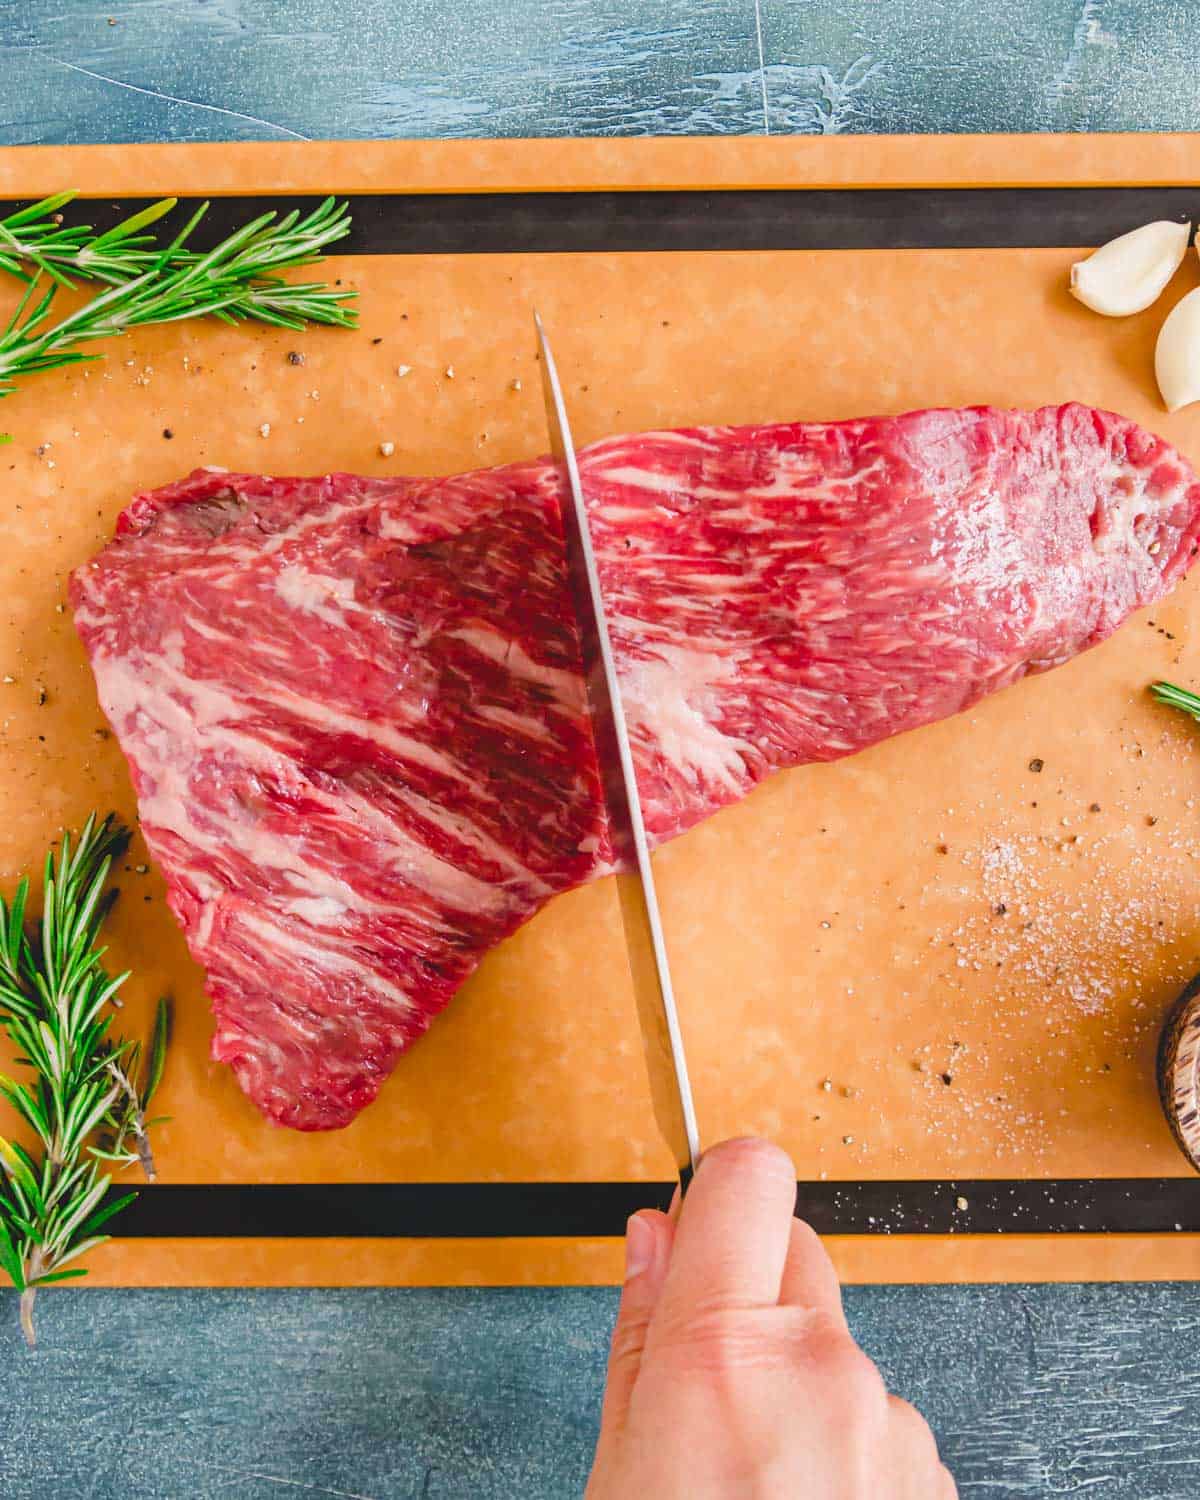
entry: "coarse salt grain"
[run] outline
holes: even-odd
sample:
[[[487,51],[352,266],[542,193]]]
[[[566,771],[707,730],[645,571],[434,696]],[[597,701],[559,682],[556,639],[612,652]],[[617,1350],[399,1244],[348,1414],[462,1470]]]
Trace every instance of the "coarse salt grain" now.
[[[270,435],[271,429],[270,423],[264,421],[259,427],[259,433],[262,438],[266,438]]]
[[[379,452],[384,457],[389,457],[393,455],[395,450],[395,444],[391,441],[384,441],[379,444]]]

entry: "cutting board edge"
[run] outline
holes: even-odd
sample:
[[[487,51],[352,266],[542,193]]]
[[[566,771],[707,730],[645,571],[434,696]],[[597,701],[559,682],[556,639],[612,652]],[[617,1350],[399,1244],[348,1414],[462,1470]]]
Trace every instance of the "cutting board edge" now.
[[[115,1240],[92,1255],[85,1287],[503,1287],[544,1285],[617,1286],[622,1280],[623,1246],[619,1239],[412,1240],[413,1239],[239,1239]],[[823,1241],[844,1283],[852,1285],[1200,1281],[1200,1234],[1082,1235],[827,1236]]]
[[[31,198],[76,183],[85,196],[239,194],[256,187],[275,193],[446,193],[649,189],[1188,186],[1200,179],[1200,134],[1095,134],[791,137],[681,137],[541,139],[198,143],[10,147],[0,149],[0,195]]]

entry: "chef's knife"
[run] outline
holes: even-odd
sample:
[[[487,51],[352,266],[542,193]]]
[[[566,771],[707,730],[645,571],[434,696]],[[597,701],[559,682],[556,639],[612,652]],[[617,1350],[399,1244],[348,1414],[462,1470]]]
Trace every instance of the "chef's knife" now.
[[[592,540],[567,414],[555,363],[540,317],[535,312],[549,429],[555,456],[565,469],[569,494],[563,512],[569,582],[580,631],[588,705],[615,854],[626,871],[616,877],[656,1119],[677,1164],[682,1191],[686,1191],[699,1158],[699,1137],[631,749]]]

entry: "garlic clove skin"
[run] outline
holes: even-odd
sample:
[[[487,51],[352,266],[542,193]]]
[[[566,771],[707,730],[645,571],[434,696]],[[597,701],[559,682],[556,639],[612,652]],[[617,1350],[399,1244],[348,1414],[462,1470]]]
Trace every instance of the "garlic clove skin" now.
[[[1184,258],[1190,241],[1191,225],[1166,221],[1155,221],[1109,241],[1085,260],[1071,265],[1070,292],[1085,305],[1106,316],[1127,316],[1144,310],[1158,298]]]
[[[1160,392],[1167,409],[1172,413],[1200,399],[1200,287],[1184,296],[1171,311],[1160,330],[1155,350],[1155,373]]]

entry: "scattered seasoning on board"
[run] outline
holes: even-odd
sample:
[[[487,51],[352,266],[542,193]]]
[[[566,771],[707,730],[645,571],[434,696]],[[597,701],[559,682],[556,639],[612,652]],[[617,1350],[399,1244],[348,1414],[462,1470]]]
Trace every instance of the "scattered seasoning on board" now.
[[[396,373],[399,378],[405,378],[411,371],[412,367],[405,364],[401,364],[396,368]]]
[[[144,875],[148,873],[149,867],[146,863],[140,863],[135,866],[135,872],[140,875]]]
[[[445,378],[451,380],[455,378],[455,373],[453,365],[447,365],[444,372]]]
[[[265,438],[269,437],[271,430],[271,426],[269,422],[265,422],[260,425],[258,430],[260,437]]]
[[[36,702],[39,707],[46,704],[48,697],[47,691],[44,685],[37,683],[35,686],[35,696]]]
[[[292,350],[287,353],[286,359],[288,363],[293,366],[301,366],[305,364],[305,355],[298,351]]]
[[[963,1196],[958,1196],[956,1200],[956,1208],[961,1212],[966,1212],[969,1207],[969,1201]]]
[[[1029,761],[1028,768],[1032,773],[1041,773],[1044,768],[1044,760],[1040,758],[1036,757]]]
[[[379,454],[384,457],[389,457],[393,455],[395,451],[395,444],[391,441],[382,441],[379,445]]]
[[[162,436],[165,440],[170,440],[174,438],[174,433],[172,429],[168,427],[163,429]]]
[[[518,378],[514,378],[510,383],[510,389],[515,392],[521,391],[522,387],[522,381]]]

